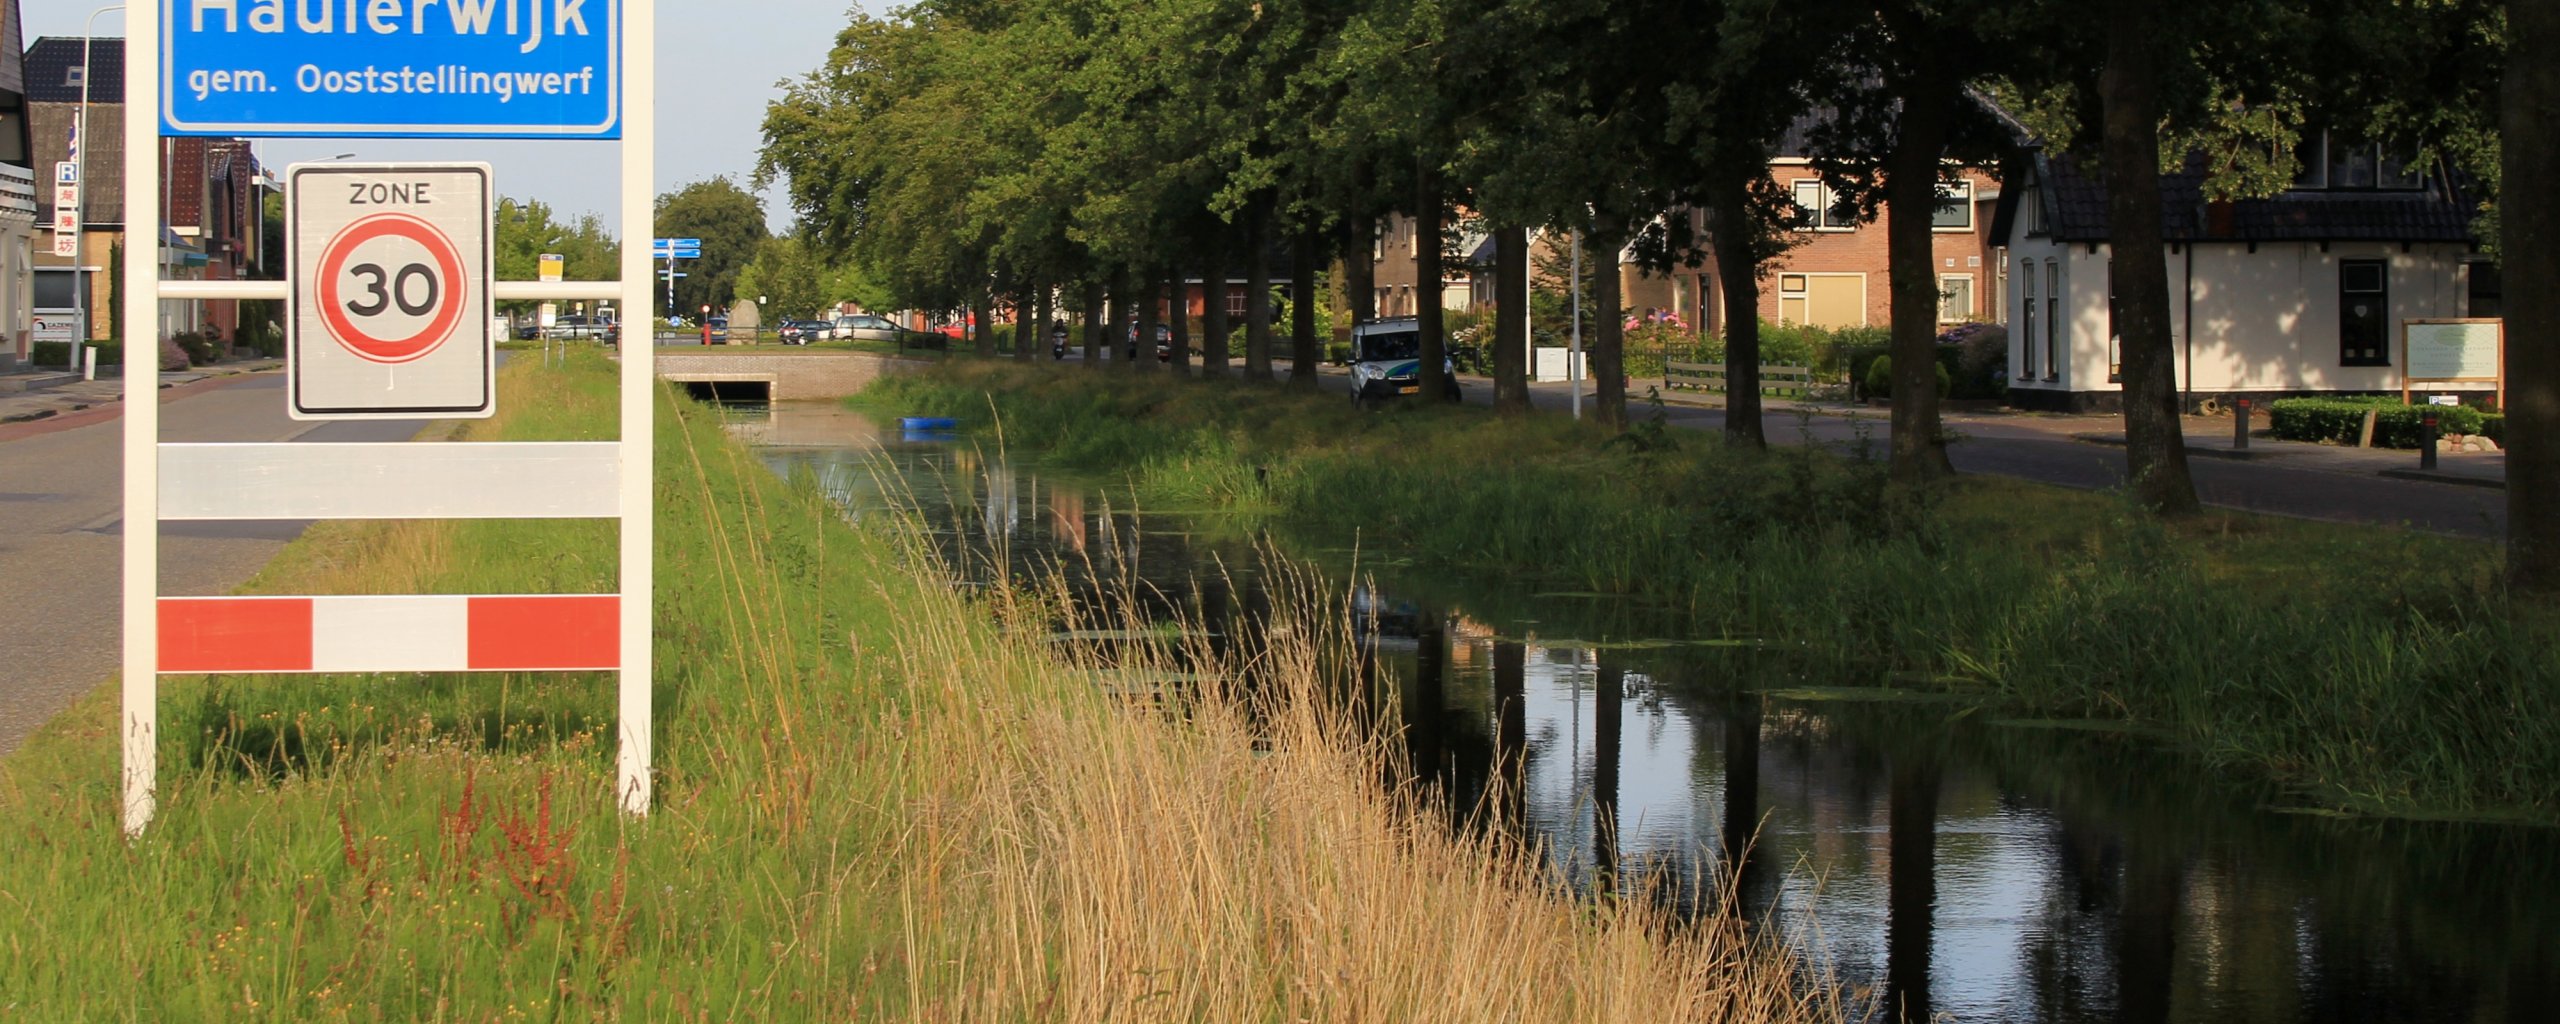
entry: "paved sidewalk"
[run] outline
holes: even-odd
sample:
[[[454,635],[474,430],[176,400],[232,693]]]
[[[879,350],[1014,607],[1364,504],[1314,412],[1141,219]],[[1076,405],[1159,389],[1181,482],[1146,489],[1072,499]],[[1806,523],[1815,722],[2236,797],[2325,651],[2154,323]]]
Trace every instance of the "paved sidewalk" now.
[[[105,407],[123,400],[126,384],[121,375],[102,375],[94,381],[69,380],[53,383],[59,371],[40,371],[33,373],[0,374],[0,440],[7,439],[7,426],[33,423]],[[282,370],[281,360],[253,359],[159,374],[159,388],[170,389],[218,378]],[[38,386],[23,391],[8,385],[14,381],[33,377]]]

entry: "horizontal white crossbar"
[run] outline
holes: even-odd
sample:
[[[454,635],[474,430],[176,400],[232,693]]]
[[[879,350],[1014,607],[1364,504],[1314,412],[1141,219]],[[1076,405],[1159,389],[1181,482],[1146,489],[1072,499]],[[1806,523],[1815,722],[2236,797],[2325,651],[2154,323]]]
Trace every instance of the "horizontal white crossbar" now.
[[[493,297],[501,301],[565,301],[618,300],[624,297],[622,285],[618,282],[569,281],[544,282],[500,281],[493,285]]]
[[[620,515],[619,444],[609,442],[435,443],[384,443],[160,444],[160,515],[161,520],[448,519],[489,518],[611,518]]]
[[[289,297],[285,281],[223,281],[163,280],[159,287],[159,298],[167,300],[283,300]],[[503,281],[493,283],[493,298],[502,301],[565,301],[614,300],[622,298],[622,286],[617,282],[545,282]]]
[[[288,297],[287,282],[280,280],[226,280],[222,281],[169,280],[161,282],[159,298],[169,300],[265,300],[282,301]]]

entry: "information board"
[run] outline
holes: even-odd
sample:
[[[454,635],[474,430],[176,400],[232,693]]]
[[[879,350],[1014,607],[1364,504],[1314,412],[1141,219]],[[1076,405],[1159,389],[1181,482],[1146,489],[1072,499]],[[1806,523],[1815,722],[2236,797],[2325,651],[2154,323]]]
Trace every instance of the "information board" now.
[[[2490,318],[2464,319],[2414,319],[2403,322],[2404,403],[2415,387],[2432,384],[2481,384],[2497,386],[2503,408],[2503,320]]]
[[[187,136],[469,137],[619,139],[620,135],[620,0],[161,0],[161,104],[165,134]]]

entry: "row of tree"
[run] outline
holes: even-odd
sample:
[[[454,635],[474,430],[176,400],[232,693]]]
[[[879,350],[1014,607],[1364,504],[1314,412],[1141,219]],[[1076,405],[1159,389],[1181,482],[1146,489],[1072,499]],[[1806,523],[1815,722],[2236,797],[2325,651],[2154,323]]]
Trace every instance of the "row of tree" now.
[[[1445,238],[1456,217],[1474,217],[1495,242],[1496,295],[1526,294],[1531,231],[1573,232],[1598,254],[1626,250],[1656,269],[1715,261],[1733,379],[1725,430],[1737,444],[1763,444],[1755,371],[1760,278],[1805,215],[1769,176],[1768,161],[1789,126],[1819,110],[1808,141],[1841,206],[1886,222],[1891,271],[1893,476],[1916,483],[1950,473],[1932,376],[1938,285],[1930,257],[1930,220],[1959,164],[2017,173],[2022,143],[2093,157],[2108,186],[2134,494],[2171,514],[2196,507],[2179,430],[2158,180],[2163,166],[2202,153],[2219,197],[2269,194],[2293,180],[2294,139],[2317,129],[2418,146],[2493,197],[2502,167],[2549,150],[2551,4],[2493,0],[2234,0],[2210,5],[2123,0],[1326,0],[924,0],[888,19],[856,14],[825,63],[768,110],[759,179],[786,176],[803,243],[827,260],[850,257],[900,306],[979,311],[1009,301],[1035,322],[1082,313],[1088,346],[1155,318],[1155,297],[1168,281],[1246,279],[1245,373],[1267,376],[1274,353],[1266,299],[1275,270],[1308,296],[1317,266],[1341,256],[1354,317],[1368,315],[1371,233],[1390,212],[1418,218],[1421,238]],[[2549,355],[2547,199],[2526,188],[2496,211],[2511,288],[2510,464],[2516,579],[2560,587],[2560,449],[2560,355]],[[1626,423],[1617,279],[1597,274],[1591,363],[1603,423]],[[1497,406],[1526,408],[1526,344],[1521,317],[1501,316],[1494,341]],[[1421,301],[1424,388],[1442,388],[1438,302]],[[1200,348],[1209,366],[1228,366],[1226,310],[1210,301]],[[1291,377],[1312,384],[1318,348],[1301,300]],[[1422,245],[1424,294],[1441,275],[1442,246]]]

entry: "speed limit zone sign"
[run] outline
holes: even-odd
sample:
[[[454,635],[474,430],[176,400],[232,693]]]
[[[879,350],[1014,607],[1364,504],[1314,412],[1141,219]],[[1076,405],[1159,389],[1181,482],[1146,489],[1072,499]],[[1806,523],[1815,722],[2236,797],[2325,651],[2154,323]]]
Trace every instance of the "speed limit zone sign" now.
[[[487,164],[362,165],[323,163],[295,165],[288,170],[287,237],[291,315],[287,327],[290,415],[299,420],[486,417],[495,413],[495,341],[491,333],[493,248],[491,171]]]

